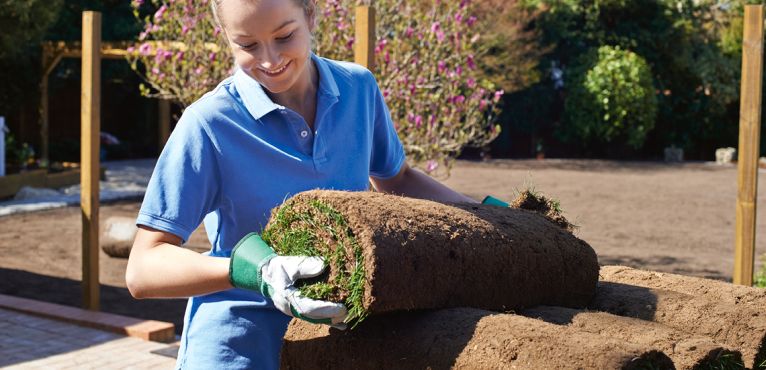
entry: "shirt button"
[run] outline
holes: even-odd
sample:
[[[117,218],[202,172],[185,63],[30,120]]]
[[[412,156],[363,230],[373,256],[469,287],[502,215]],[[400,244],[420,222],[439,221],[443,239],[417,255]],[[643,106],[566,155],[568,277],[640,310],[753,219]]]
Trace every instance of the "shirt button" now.
[[[308,131],[304,130],[300,132],[300,134],[302,138],[306,138],[308,135],[309,134]]]

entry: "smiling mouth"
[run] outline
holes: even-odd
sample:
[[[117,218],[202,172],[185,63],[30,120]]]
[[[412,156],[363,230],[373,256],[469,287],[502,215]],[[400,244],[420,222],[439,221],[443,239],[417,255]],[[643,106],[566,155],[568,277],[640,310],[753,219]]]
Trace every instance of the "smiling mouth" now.
[[[258,69],[258,70],[269,76],[277,76],[284,72],[291,63],[293,61],[290,61],[282,67],[278,69],[270,71],[259,68]]]

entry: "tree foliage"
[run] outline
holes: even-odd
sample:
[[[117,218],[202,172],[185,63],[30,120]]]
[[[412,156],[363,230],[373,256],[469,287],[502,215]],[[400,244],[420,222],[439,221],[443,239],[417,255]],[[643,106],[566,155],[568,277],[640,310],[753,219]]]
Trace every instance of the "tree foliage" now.
[[[36,87],[39,82],[39,72],[35,69],[29,67],[39,65],[39,44],[51,24],[56,21],[57,14],[62,4],[61,0],[42,1],[38,0],[0,0],[0,80],[4,82],[0,92],[0,116],[7,116],[13,113],[21,106],[35,97],[37,93]]]
[[[374,3],[377,11],[376,21],[375,74],[387,103],[411,164],[431,173],[447,173],[455,157],[467,146],[483,146],[496,137],[499,129],[495,122],[498,102],[504,93],[484,77],[479,67],[488,49],[480,42],[483,25],[474,14],[474,6],[467,0],[458,2],[437,0],[413,2],[398,0],[381,0]],[[210,13],[208,0],[173,1],[155,0],[132,0],[138,17],[143,17],[145,27],[139,38],[140,43],[133,51],[133,62],[136,70],[140,71],[157,94],[176,99],[187,106],[228,74],[232,67],[225,42]],[[355,0],[327,0],[318,3],[319,26],[315,33],[315,52],[319,55],[338,60],[353,60]],[[154,48],[148,41],[182,41],[178,44],[167,43]]]
[[[484,29],[476,16],[474,5],[467,1],[426,1],[376,0],[376,30],[375,65],[373,69],[388,105],[411,164],[420,167],[429,173],[450,168],[453,160],[467,146],[484,146],[497,136],[500,127],[494,124],[497,113],[495,106],[503,94],[492,81],[485,78],[480,67],[487,52],[486,44],[481,42],[481,34]],[[353,60],[354,32],[354,0],[337,0],[320,3],[321,13],[317,35],[316,50],[318,54],[341,60]]]
[[[152,0],[145,3],[143,0],[132,0],[134,15],[143,21],[145,27],[138,37],[139,44],[128,49],[130,62],[133,69],[141,75],[150,87],[141,85],[141,91],[143,95],[175,100],[184,106],[188,106],[214,87],[231,73],[233,65],[229,56],[228,45],[220,34],[221,30],[215,23],[207,0],[174,1]]]
[[[12,58],[17,57],[26,51],[27,46],[31,44],[36,45],[43,37],[49,26],[56,21],[62,0],[0,0],[0,59]]]
[[[582,55],[571,64],[566,82],[569,93],[566,103],[565,112],[566,134],[572,139],[588,141],[593,143],[618,141],[637,148],[643,144],[647,134],[654,126],[657,110],[657,103],[650,69],[645,60],[633,52],[623,50],[618,47],[603,46],[594,49]]]
[[[742,14],[734,3],[742,1],[723,2],[712,0],[649,0],[645,1],[613,0],[525,0],[525,6],[541,11],[534,23],[541,33],[543,45],[551,48],[551,52],[545,55],[540,64],[544,69],[553,62],[563,65],[564,75],[571,73],[572,63],[588,50],[607,45],[618,46],[623,50],[630,50],[645,59],[650,68],[657,95],[658,106],[656,126],[648,134],[639,154],[657,156],[664,146],[674,145],[684,148],[691,157],[710,157],[715,146],[732,146],[736,141],[735,119],[738,92],[739,62],[736,27]],[[556,131],[568,131],[562,124],[558,124]],[[581,146],[580,153],[593,152]],[[547,88],[548,93],[555,96],[553,89]]]

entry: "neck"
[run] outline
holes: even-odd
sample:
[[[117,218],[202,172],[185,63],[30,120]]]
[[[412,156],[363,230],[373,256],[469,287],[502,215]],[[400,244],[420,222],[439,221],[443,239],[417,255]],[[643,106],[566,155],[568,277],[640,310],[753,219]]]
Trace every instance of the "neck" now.
[[[302,72],[301,78],[288,90],[281,93],[273,93],[267,92],[275,103],[285,106],[297,111],[303,110],[304,107],[309,104],[315,104],[316,95],[319,82],[319,78],[317,70],[313,60],[309,59],[309,61]]]

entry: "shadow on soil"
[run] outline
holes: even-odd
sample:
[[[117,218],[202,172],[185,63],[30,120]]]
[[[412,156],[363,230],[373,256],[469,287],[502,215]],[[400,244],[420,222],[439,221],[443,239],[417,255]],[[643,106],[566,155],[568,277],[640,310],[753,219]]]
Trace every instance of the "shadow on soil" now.
[[[52,277],[20,270],[0,268],[0,294],[10,295],[76,307],[81,307],[81,282],[75,280]],[[165,321],[173,323],[177,334],[181,334],[186,303],[186,299],[138,300],[134,299],[126,288],[101,285],[101,311],[142,319]]]
[[[356,328],[344,331],[330,330],[330,334],[309,339],[291,340],[289,333],[284,343],[281,356],[282,368],[373,369],[451,369],[474,335],[478,322],[484,317],[497,314],[489,311],[460,308],[432,311],[414,311],[369,317]]]
[[[654,321],[658,299],[654,291],[648,288],[637,286],[611,282],[599,281],[596,294],[588,306],[591,310],[608,312],[615,315],[635,318],[648,321]]]

